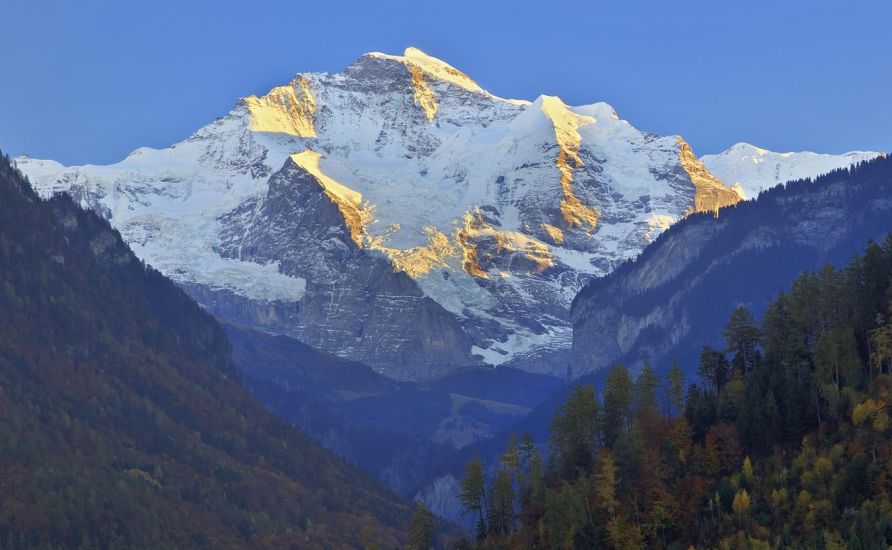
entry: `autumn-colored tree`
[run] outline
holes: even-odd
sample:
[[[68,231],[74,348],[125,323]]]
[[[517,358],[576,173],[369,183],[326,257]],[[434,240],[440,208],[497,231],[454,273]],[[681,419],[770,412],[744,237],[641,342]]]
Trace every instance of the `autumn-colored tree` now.
[[[712,427],[706,436],[704,443],[705,451],[705,460],[708,470],[714,474],[729,474],[738,470],[743,452],[736,430],[733,426],[726,424],[720,424]]]
[[[732,509],[737,516],[739,522],[742,522],[750,507],[750,496],[746,489],[739,489],[733,498]]]
[[[599,454],[598,463],[599,467],[595,482],[595,490],[601,504],[611,517],[616,516],[616,486],[617,482],[615,465],[611,453],[605,449]]]

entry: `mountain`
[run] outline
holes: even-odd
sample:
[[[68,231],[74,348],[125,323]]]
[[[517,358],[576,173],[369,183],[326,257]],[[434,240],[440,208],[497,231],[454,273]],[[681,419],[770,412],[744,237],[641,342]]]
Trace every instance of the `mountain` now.
[[[751,170],[749,158],[735,148],[710,160],[722,174],[717,179],[680,136],[659,136],[638,130],[604,103],[573,107],[550,95],[531,101],[496,98],[463,72],[412,47],[403,56],[367,53],[341,73],[304,73],[263,96],[242,98],[229,113],[167,149],[140,148],[115,165],[65,167],[55,162],[24,158],[16,160],[43,197],[63,190],[111,221],[139,257],[178,283],[207,309],[226,321],[296,338],[317,349],[363,363],[399,380],[427,380],[454,369],[503,364],[551,374],[564,374],[571,338],[569,306],[583,284],[635,256],[665,228],[692,212],[713,211],[748,196],[790,174],[809,176],[863,157],[788,156],[769,174]],[[736,192],[720,180],[738,183]]]
[[[881,239],[892,230],[892,159],[884,155],[847,169],[839,169],[813,180],[797,180],[761,193],[758,199],[721,209],[716,220],[712,215],[693,215],[666,231],[634,261],[627,262],[608,276],[590,282],[574,300],[572,314],[574,330],[573,367],[576,375],[597,371],[618,361],[635,366],[647,359],[663,368],[676,359],[690,372],[695,371],[700,351],[694,343],[719,346],[725,320],[741,304],[759,316],[773,293],[784,289],[800,272],[817,270],[827,263],[841,265],[860,249],[868,239]]]
[[[776,153],[745,143],[738,143],[722,153],[714,155],[704,155],[700,159],[710,172],[727,184],[735,188],[744,199],[756,198],[761,191],[788,181],[810,178],[880,156],[882,153],[857,151],[837,155],[821,154],[810,152],[798,152]]]
[[[0,494],[4,495],[0,520],[0,546],[7,548],[124,548],[365,547],[370,540],[391,548],[402,543],[409,519],[407,507],[394,496],[272,416],[241,386],[226,336],[218,323],[175,285],[135,257],[111,225],[63,195],[43,202],[5,157],[0,157],[0,449]]]
[[[739,200],[738,194],[711,175],[680,136],[659,136],[637,130],[604,102],[572,108],[556,97],[541,96],[533,102],[495,97],[457,69],[412,47],[401,56],[367,53],[341,73],[303,73],[264,96],[241,99],[229,113],[167,149],[140,148],[115,165],[66,167],[50,160],[16,159],[42,197],[63,191],[107,218],[142,259],[167,275],[220,318],[268,332],[293,336],[317,349],[367,364],[398,380],[425,380],[458,368],[512,364],[522,368],[563,374],[571,337],[569,303],[585,282],[635,255],[662,230],[691,212],[711,211]]]

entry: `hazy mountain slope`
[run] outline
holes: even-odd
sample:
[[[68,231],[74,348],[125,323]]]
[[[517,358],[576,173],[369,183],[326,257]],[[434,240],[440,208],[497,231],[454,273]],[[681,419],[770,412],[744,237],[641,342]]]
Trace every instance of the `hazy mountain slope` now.
[[[4,497],[0,526],[2,547],[199,547],[218,548],[265,547],[360,547],[363,529],[386,546],[399,545],[409,516],[406,507],[391,494],[266,412],[239,384],[226,338],[218,323],[158,272],[144,267],[108,223],[62,196],[44,203],[4,158],[0,165],[0,437],[0,492]]]
[[[743,198],[750,199],[757,197],[760,191],[788,181],[810,178],[877,157],[882,153],[857,151],[836,155],[807,152],[798,152],[776,153],[745,143],[738,143],[722,153],[711,155],[704,155],[700,159],[711,173],[740,192]]]
[[[846,262],[869,239],[879,239],[892,230],[892,159],[881,157],[850,169],[838,170],[814,180],[798,180],[763,193],[757,201],[749,201],[721,210],[717,220],[708,215],[692,216],[667,231],[636,260],[625,264],[608,276],[591,282],[575,299],[572,314],[574,326],[573,368],[577,375],[599,370],[619,360],[634,365],[647,358],[661,367],[678,358],[689,372],[696,370],[697,345],[719,343],[724,321],[737,306],[745,305],[759,315],[770,295],[784,288],[799,272],[821,268],[822,264]]]
[[[473,441],[490,437],[514,422],[549,396],[561,383],[560,379],[505,368],[458,371],[425,384],[395,382],[366,366],[317,351],[289,337],[263,334],[227,325],[226,330],[232,344],[234,361],[245,377],[247,387],[275,413],[345,459],[367,471],[389,486],[409,494],[430,475],[445,458]]]
[[[140,257],[174,279],[214,313],[232,321],[295,337],[317,348],[366,363],[398,379],[426,379],[454,368],[519,361],[527,369],[564,370],[563,358],[553,364],[529,359],[564,354],[570,345],[569,304],[578,289],[593,275],[603,275],[619,262],[637,254],[658,233],[691,211],[706,211],[738,201],[738,195],[711,175],[679,136],[658,136],[637,130],[603,103],[571,108],[555,97],[541,96],[533,102],[496,98],[454,67],[410,47],[403,56],[368,53],[341,73],[307,73],[261,97],[244,98],[231,112],[166,150],[138,149],[117,165],[64,167],[54,162],[23,158],[18,161],[43,196],[63,190],[107,217]]]

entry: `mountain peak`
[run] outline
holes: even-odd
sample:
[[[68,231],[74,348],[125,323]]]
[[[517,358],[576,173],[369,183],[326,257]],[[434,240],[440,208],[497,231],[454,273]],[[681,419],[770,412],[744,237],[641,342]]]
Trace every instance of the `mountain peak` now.
[[[400,62],[410,68],[414,67],[433,79],[449,83],[471,92],[488,93],[467,75],[453,66],[414,47],[408,47],[404,51],[402,56],[393,55],[377,52],[372,52],[366,55],[374,58],[387,59]]]
[[[862,161],[872,159],[882,154],[875,152],[854,151],[838,155],[818,153],[808,151],[779,153],[764,149],[745,142],[741,142],[720,153],[713,155],[706,155],[700,158],[710,171],[728,184],[739,188],[746,199],[754,198],[763,190],[787,181],[815,176]]]

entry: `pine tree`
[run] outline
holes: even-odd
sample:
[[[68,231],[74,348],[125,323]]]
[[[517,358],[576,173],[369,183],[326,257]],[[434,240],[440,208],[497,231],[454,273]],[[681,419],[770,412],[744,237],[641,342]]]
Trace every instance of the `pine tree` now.
[[[621,434],[631,429],[632,417],[631,411],[633,392],[633,384],[627,369],[622,365],[615,365],[608,374],[605,385],[604,402],[604,441],[610,447]]]
[[[559,409],[552,423],[552,447],[562,475],[568,479],[574,478],[579,470],[590,469],[593,455],[600,442],[600,408],[591,385],[575,387],[564,404]]]
[[[486,498],[484,466],[479,457],[473,459],[466,464],[465,474],[460,483],[460,493],[459,497],[462,504],[469,512],[476,513],[478,517],[477,532],[478,530],[478,539],[482,540],[487,535],[486,517],[488,513]]]
[[[674,361],[668,376],[668,391],[671,401],[672,407],[677,414],[684,410],[684,400],[685,376],[678,362]]]
[[[635,398],[636,404],[639,410],[656,409],[657,405],[657,390],[660,384],[658,377],[648,361],[645,361],[639,374],[635,382]]]
[[[494,476],[490,490],[489,507],[489,532],[495,534],[510,534],[514,528],[514,492],[511,473],[501,467]]]
[[[517,445],[517,439],[515,435],[511,434],[506,450],[500,457],[500,461],[510,474],[514,476],[514,480],[517,484],[519,492],[522,498],[525,493],[525,486],[524,473],[522,470],[522,460],[520,452]]]
[[[433,515],[419,499],[416,504],[411,520],[409,535],[408,548],[412,550],[428,550],[432,548],[434,543],[435,524]]]
[[[760,343],[761,333],[757,324],[747,309],[741,306],[734,311],[724,330],[723,335],[726,342],[726,352],[733,354],[731,365],[734,370],[739,376],[743,376],[754,367],[757,357],[757,349]]]
[[[700,366],[698,372],[710,385],[714,393],[718,393],[722,388],[728,379],[728,363],[724,354],[708,346],[703,346],[700,357]]]

